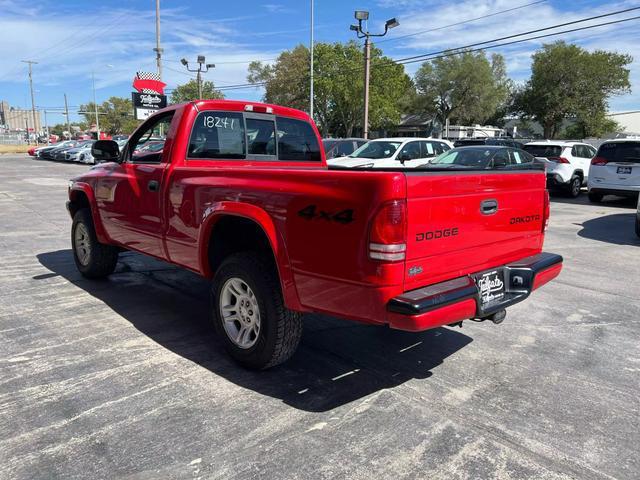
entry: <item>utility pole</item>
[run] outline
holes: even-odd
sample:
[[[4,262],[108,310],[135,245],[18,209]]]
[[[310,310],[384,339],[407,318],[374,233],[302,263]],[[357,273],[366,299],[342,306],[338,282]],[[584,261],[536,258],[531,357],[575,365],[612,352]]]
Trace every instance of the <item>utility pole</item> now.
[[[364,51],[364,97],[363,120],[363,138],[368,139],[369,133],[369,88],[370,78],[371,44],[370,37],[381,37],[386,35],[389,29],[397,27],[400,24],[396,18],[392,18],[386,21],[384,32],[380,34],[371,34],[368,30],[368,25],[369,11],[355,11],[355,19],[358,20],[358,25],[352,24],[349,30],[355,31],[358,39],[365,38]],[[363,22],[366,22],[363,27]]]
[[[156,0],[156,48],[153,49],[156,53],[157,71],[160,80],[162,80],[162,68],[161,59],[163,51],[160,45],[160,0]]]
[[[46,137],[47,141],[47,145],[51,144],[50,143],[50,138],[48,125],[47,116],[47,111],[45,108],[44,112],[45,128]]]
[[[32,108],[33,120],[33,124],[34,134],[36,134],[36,143],[37,145],[36,123],[36,118],[35,103],[33,86],[32,77],[32,64],[38,64],[38,62],[29,60],[22,60],[23,63],[27,63],[29,67],[29,73],[28,73],[30,88]],[[29,135],[27,129],[27,139],[29,142]]]
[[[95,78],[93,70],[92,73],[93,95],[95,111],[96,122],[97,140],[100,140],[100,131],[98,113],[98,108],[96,100],[95,82]]]
[[[311,0],[310,7],[311,12],[310,13],[310,105],[309,114],[312,120],[313,119],[314,113],[314,0]]]
[[[65,112],[67,127],[69,133],[70,139],[71,137],[71,130],[69,116],[68,105],[67,100],[67,96],[65,92],[64,96],[65,110]],[[95,96],[94,99],[95,101]]]
[[[193,72],[197,72],[196,78],[198,90],[198,99],[202,99],[202,78],[201,74],[207,72],[211,68],[215,68],[215,64],[206,64],[205,56],[199,54],[197,58],[198,68],[194,69],[189,68],[189,63],[184,57],[181,60],[182,65],[186,67],[188,71]],[[206,67],[203,70],[203,65]]]

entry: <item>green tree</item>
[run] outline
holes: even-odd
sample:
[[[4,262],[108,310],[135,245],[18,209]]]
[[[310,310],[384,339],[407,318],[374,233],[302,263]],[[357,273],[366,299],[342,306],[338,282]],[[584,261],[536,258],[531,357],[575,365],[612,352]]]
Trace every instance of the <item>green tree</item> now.
[[[497,54],[492,55],[491,62],[481,50],[480,52],[462,52],[424,63],[415,75],[415,83],[418,92],[416,110],[425,113],[435,113],[443,124],[448,120],[464,124],[483,123],[494,116],[507,100],[511,85],[506,73],[504,58]]]
[[[600,135],[610,128],[615,128],[606,117],[610,96],[628,93],[630,89],[628,65],[632,62],[632,56],[598,50],[591,53],[577,46],[560,41],[545,45],[533,55],[532,72],[531,78],[517,96],[516,109],[523,117],[535,119],[543,126],[545,138],[553,138],[557,136],[563,120],[567,118],[574,118],[582,133],[581,137]]]
[[[175,104],[199,99],[197,81],[192,79],[186,83],[178,86],[171,92],[170,103]],[[210,81],[204,81],[202,84],[202,99],[224,99],[224,94],[220,91],[215,89],[214,83]]]
[[[319,43],[315,45],[314,60],[314,116],[323,135],[332,134],[344,136],[353,135],[354,130],[361,125],[363,112],[363,53],[356,42],[345,43]],[[265,83],[265,101],[305,110],[309,110],[309,50],[304,46],[300,45],[290,51],[283,52],[272,66],[254,62],[249,66],[248,82],[256,84]],[[403,67],[394,63],[377,48],[372,48],[369,113],[370,129],[387,127],[398,123],[402,109],[401,99],[412,86],[410,79],[404,72]]]
[[[133,112],[133,106],[130,98],[116,97],[110,97],[109,99],[98,106],[100,130],[106,132],[111,135],[123,134],[130,134],[141,122],[135,119]],[[82,114],[89,125],[96,123],[95,112],[95,105],[92,101],[87,104],[79,106]]]

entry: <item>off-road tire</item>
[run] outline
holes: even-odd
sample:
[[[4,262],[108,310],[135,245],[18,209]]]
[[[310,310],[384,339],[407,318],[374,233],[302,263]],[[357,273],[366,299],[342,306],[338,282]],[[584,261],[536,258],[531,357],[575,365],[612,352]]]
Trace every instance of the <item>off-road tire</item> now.
[[[302,333],[302,317],[301,313],[288,310],[284,304],[276,267],[266,255],[255,252],[243,252],[230,255],[222,262],[213,279],[211,289],[211,308],[215,329],[231,357],[246,368],[258,370],[266,369],[285,362],[293,355],[300,341]],[[241,348],[227,335],[220,310],[221,295],[224,284],[231,278],[240,279],[250,287],[256,297],[260,312],[260,330],[254,345],[249,348]]]
[[[96,236],[94,224],[90,210],[86,207],[77,211],[73,218],[71,233],[71,241],[74,260],[78,270],[84,277],[94,279],[103,278],[114,272],[117,264],[119,249],[113,246],[100,243]],[[82,262],[79,258],[79,253],[76,238],[76,230],[83,227],[86,232],[86,246],[89,252],[88,260]]]

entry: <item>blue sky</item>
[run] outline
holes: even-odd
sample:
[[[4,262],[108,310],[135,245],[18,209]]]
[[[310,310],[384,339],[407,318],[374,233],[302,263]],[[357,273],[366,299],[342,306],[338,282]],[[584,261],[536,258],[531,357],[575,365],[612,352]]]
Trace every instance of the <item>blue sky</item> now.
[[[30,107],[26,65],[20,60],[31,59],[39,62],[34,68],[34,84],[37,107],[50,109],[49,123],[62,122],[63,116],[53,111],[64,105],[63,94],[67,93],[72,111],[77,111],[77,106],[92,100],[91,75],[95,72],[97,97],[99,102],[111,96],[129,96],[135,71],[155,71],[155,0],[141,0],[92,2],[69,0],[0,0],[0,98],[17,107]],[[610,2],[551,0],[481,20],[446,28],[439,27],[531,3],[536,0],[389,0],[315,0],[315,41],[345,41],[355,37],[349,30],[355,8],[370,10],[370,30],[382,29],[385,19],[397,17],[401,23],[378,45],[389,57],[398,58],[450,48],[640,5],[640,0]],[[217,66],[205,76],[220,87],[246,82],[246,69],[250,60],[273,61],[281,51],[309,41],[309,0],[161,1],[164,56],[164,79],[171,88],[190,79],[179,61],[182,56],[192,60],[200,53]],[[640,20],[551,38],[562,38],[590,49],[606,49],[630,54],[640,60]],[[517,81],[525,81],[530,73],[530,57],[543,40],[494,49],[505,56],[509,75]],[[611,99],[611,111],[640,109],[640,68],[635,60],[631,67],[632,94]],[[258,87],[227,92],[228,98],[260,99],[263,93]],[[407,73],[413,74],[420,64],[407,65]],[[612,19],[640,15],[639,10]],[[415,33],[437,28],[441,29],[420,34]]]

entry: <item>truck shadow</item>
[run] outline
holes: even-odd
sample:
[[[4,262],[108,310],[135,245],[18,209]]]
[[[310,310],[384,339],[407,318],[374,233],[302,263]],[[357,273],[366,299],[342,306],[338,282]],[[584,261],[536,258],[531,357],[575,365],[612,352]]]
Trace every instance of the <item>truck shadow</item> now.
[[[582,228],[578,233],[579,236],[590,239],[620,245],[627,245],[640,246],[640,241],[635,232],[635,225],[636,213],[617,213],[594,218],[579,224]]]
[[[297,409],[315,412],[327,411],[387,388],[395,387],[411,379],[427,379],[446,358],[472,342],[471,338],[453,329],[440,328],[420,333],[401,332],[382,327],[364,325],[315,314],[305,316],[305,330],[300,347],[292,359],[284,365],[262,372],[248,371],[234,363],[226,354],[221,342],[215,338],[209,319],[209,282],[195,274],[138,254],[124,253],[115,273],[106,280],[92,281],[83,278],[76,270],[71,251],[66,249],[36,255],[41,264],[52,272],[34,277],[37,281],[59,275],[103,302],[142,333],[163,347],[242,387],[276,398]]]

